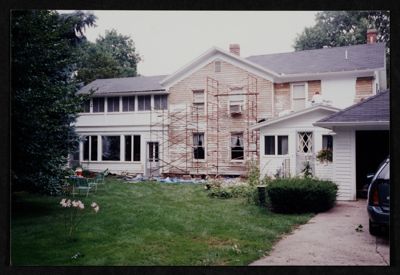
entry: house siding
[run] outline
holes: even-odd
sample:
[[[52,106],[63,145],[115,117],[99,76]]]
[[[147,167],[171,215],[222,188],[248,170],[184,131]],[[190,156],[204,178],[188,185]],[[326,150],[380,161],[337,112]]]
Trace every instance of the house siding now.
[[[336,131],[336,135],[334,137],[333,152],[334,174],[333,180],[338,186],[338,200],[356,200],[355,183],[355,134],[354,130],[339,130],[341,131]]]
[[[243,92],[247,92],[249,72],[224,61],[221,61],[221,72],[214,72],[214,62],[209,63],[169,88],[169,102],[172,115],[181,118],[179,123],[171,122],[169,126],[169,151],[171,163],[170,173],[182,173],[187,172],[191,174],[229,174],[244,175],[247,170],[245,162],[237,162],[231,161],[230,150],[230,136],[232,132],[243,132],[245,157],[251,155],[248,149],[252,150],[256,161],[256,148],[250,148],[248,144],[249,138],[247,128],[256,122],[255,118],[268,118],[272,116],[272,82],[268,80],[252,75],[251,78],[257,80],[257,112],[249,116],[249,112],[255,111],[255,96],[245,96],[245,107],[241,116],[231,117],[228,111],[228,96],[219,96],[217,109],[217,97],[207,94],[207,76],[215,79],[218,83],[219,93],[226,94],[234,87],[243,87]],[[195,131],[205,133],[206,160],[200,161],[193,159],[192,145],[193,147],[192,135]],[[192,108],[193,98],[193,90],[204,90],[206,107],[208,115],[195,115]],[[259,141],[255,132],[253,138],[257,140],[257,147],[259,147]],[[179,105],[182,112],[174,111]],[[180,137],[181,142],[177,141],[175,137]],[[217,134],[219,141],[217,145]]]

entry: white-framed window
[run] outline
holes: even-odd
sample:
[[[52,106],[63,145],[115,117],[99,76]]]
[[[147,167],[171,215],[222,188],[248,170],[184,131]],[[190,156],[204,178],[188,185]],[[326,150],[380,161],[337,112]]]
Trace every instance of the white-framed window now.
[[[193,90],[193,112],[197,114],[201,114],[201,115],[205,113],[205,99],[204,90]]]
[[[100,112],[104,112],[104,110],[105,102],[104,97],[94,97],[93,99],[92,97],[93,113]]]
[[[264,136],[264,154],[267,155],[287,155],[288,153],[288,136],[286,135],[282,135],[274,136],[276,135],[272,135],[270,136]]]
[[[119,112],[120,98],[118,97],[108,97],[107,100],[107,112]]]
[[[313,136],[312,132],[298,132],[298,144],[297,151],[298,153],[302,153],[309,154],[313,152]]]
[[[333,136],[331,135],[322,135],[322,149],[326,149],[333,150]]]
[[[154,109],[157,110],[167,110],[168,106],[167,95],[154,95]]]
[[[239,133],[231,133],[231,141],[230,145],[231,149],[231,160],[244,160],[244,152],[243,133],[241,132]]]
[[[142,96],[138,96],[138,111],[147,111],[151,110],[151,95],[140,95]]]
[[[131,112],[135,111],[135,96],[125,96],[123,97],[122,98],[122,106],[123,104],[122,111],[125,112]]]
[[[83,161],[97,161],[98,159],[98,152],[97,148],[98,144],[98,137],[96,136],[83,136]]]
[[[126,135],[124,136],[125,142],[125,161],[140,161],[141,155],[141,136],[139,135]]]
[[[85,113],[90,113],[91,105],[91,99],[89,98],[83,102],[82,105],[82,112]]]
[[[305,108],[306,106],[306,97],[307,99],[306,84],[304,83],[298,83],[300,84],[295,83],[297,84],[292,84],[292,109],[293,111],[297,111]]]
[[[121,138],[118,134],[118,136],[102,136],[102,160],[105,161],[120,161],[120,151],[121,145],[120,147],[121,142]]]
[[[237,88],[239,89],[232,89],[229,94],[228,98],[229,102],[229,111],[231,114],[234,113],[238,113],[238,114],[242,113],[243,109],[245,96],[242,88]]]
[[[204,133],[193,133],[193,155],[194,159],[200,160],[204,160],[205,158],[205,150],[204,137]]]

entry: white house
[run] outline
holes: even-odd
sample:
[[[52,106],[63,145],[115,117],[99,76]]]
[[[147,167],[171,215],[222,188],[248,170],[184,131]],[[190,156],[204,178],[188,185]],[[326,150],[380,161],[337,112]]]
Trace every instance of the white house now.
[[[162,174],[188,174],[197,176],[212,175],[247,175],[247,161],[253,160],[260,161],[262,174],[275,175],[279,169],[287,175],[297,175],[302,168],[304,160],[313,156],[322,148],[335,146],[335,137],[331,130],[314,126],[314,122],[375,94],[386,87],[385,44],[376,43],[376,31],[369,34],[368,44],[284,53],[240,57],[240,45],[233,43],[228,51],[213,47],[169,76],[146,76],[95,80],[80,90],[78,94],[90,94],[90,101],[86,103],[76,122],[76,130],[82,137],[78,159],[82,166],[98,172],[107,168],[114,173],[128,172],[145,174],[151,176]],[[319,177],[329,178],[332,173],[331,164],[320,164],[312,161],[313,168]]]

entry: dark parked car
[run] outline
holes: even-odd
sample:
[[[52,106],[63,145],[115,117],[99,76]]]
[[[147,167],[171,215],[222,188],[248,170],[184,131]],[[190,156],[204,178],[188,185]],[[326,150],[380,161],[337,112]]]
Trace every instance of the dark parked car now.
[[[379,234],[382,227],[388,227],[389,223],[390,211],[390,161],[389,157],[382,162],[377,171],[374,175],[370,175],[372,179],[368,189],[368,199],[367,208],[369,216],[369,230],[370,234],[375,235]]]

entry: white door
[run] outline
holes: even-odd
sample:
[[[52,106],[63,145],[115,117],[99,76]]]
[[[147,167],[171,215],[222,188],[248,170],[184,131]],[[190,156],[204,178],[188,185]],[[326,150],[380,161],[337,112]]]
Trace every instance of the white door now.
[[[311,172],[314,176],[314,160],[313,153],[314,149],[313,142],[313,133],[311,132],[298,132],[297,135],[297,140],[296,161],[296,174],[301,174],[307,162],[309,163],[311,170]]]
[[[160,174],[159,159],[159,143],[157,142],[147,142],[146,166],[146,176],[151,177],[159,176]]]

